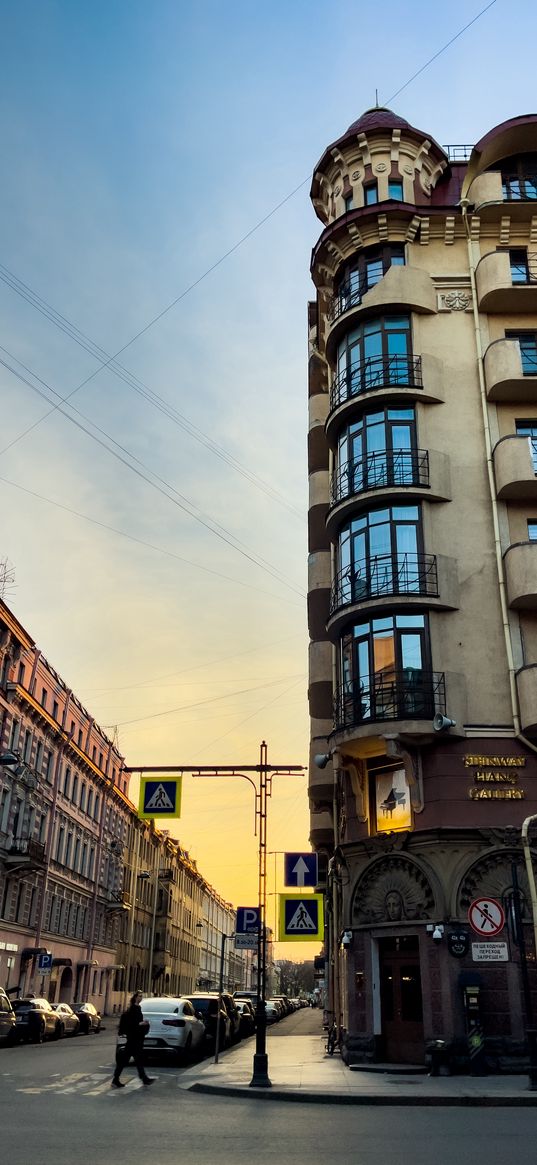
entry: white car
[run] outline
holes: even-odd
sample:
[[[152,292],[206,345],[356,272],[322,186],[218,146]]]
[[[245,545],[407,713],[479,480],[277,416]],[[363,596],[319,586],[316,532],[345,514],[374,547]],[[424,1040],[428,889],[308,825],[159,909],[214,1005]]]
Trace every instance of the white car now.
[[[141,1004],[144,1020],[148,1021],[150,1026],[144,1041],[144,1049],[153,1053],[167,1055],[183,1060],[203,1046],[205,1035],[205,1026],[188,999],[168,996],[159,998],[144,998]],[[125,1043],[125,1037],[118,1037],[118,1045]]]

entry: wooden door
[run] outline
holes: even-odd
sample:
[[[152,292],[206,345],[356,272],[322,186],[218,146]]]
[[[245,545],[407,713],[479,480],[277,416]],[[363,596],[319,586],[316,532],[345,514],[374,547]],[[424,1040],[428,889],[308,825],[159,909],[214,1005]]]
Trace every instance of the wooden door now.
[[[384,1044],[384,1055],[386,1062],[420,1064],[424,1062],[424,1042],[421,981],[418,936],[409,937],[379,939],[382,1033]]]

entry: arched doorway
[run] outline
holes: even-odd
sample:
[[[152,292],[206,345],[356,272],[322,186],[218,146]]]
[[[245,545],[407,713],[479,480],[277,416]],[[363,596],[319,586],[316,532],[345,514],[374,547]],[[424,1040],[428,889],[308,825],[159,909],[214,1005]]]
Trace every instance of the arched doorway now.
[[[59,994],[59,1002],[70,1002],[72,993],[73,974],[71,967],[64,967],[61,974]]]

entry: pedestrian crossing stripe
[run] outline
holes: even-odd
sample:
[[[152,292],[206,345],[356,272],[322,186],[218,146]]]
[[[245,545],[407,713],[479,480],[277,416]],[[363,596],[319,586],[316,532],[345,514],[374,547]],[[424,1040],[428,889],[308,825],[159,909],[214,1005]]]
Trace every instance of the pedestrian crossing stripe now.
[[[124,1081],[124,1088],[116,1090],[111,1088],[113,1069],[112,1067],[104,1073],[83,1074],[79,1073],[70,1074],[59,1078],[50,1083],[44,1083],[36,1086],[19,1088],[15,1091],[28,1095],[37,1095],[52,1092],[59,1095],[67,1096],[75,1094],[79,1096],[94,1096],[104,1095],[112,1097],[124,1097],[135,1091],[143,1088],[143,1081],[136,1076]]]
[[[162,774],[153,774],[149,777],[141,776],[140,781],[139,814],[140,819],[153,819],[157,817],[168,818],[178,818],[181,814],[182,775],[170,776]]]
[[[280,894],[279,899],[279,941],[320,941],[324,936],[324,922],[323,899],[322,894]]]

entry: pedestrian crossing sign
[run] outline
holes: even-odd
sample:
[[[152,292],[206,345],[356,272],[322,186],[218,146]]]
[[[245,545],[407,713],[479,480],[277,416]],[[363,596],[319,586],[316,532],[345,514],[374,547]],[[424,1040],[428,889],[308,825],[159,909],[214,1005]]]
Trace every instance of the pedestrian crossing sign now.
[[[179,818],[181,814],[181,799],[182,779],[181,775],[174,776],[153,774],[149,777],[142,776],[140,780],[139,817],[143,819],[166,818]]]
[[[280,907],[279,912],[279,941],[318,941],[323,939],[324,931],[323,896],[319,894],[298,894],[283,894],[279,896]]]

